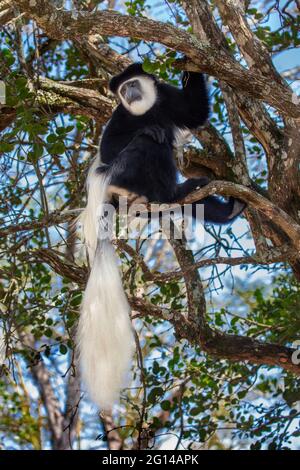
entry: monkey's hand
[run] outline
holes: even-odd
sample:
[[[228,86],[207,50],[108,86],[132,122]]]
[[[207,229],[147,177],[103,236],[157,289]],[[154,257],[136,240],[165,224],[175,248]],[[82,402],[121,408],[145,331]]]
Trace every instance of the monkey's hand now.
[[[166,142],[166,135],[165,130],[157,125],[152,125],[154,126],[149,126],[143,129],[139,132],[139,135],[146,135],[150,137],[156,142],[160,144],[164,144],[162,143]]]

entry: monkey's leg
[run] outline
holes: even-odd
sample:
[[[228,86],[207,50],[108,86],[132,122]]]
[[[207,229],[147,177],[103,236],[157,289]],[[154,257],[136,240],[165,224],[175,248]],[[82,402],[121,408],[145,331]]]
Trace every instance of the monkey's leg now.
[[[114,185],[109,185],[108,188],[108,194],[109,198],[115,201],[119,198],[122,197],[126,198],[129,204],[130,205],[134,203],[137,204],[142,204],[142,203],[146,204],[149,200],[145,197],[147,196],[142,196],[127,189]]]
[[[199,189],[204,186],[206,186],[209,182],[208,178],[203,177],[201,178],[191,178],[180,184],[177,184],[174,200],[174,201],[178,201],[185,198],[187,195]]]
[[[197,205],[200,204],[204,205],[204,218],[205,222],[210,222],[218,224],[226,224],[231,222],[239,216],[244,211],[246,204],[242,201],[233,197],[229,197],[227,201],[224,201],[216,196],[209,196],[201,200],[195,201],[192,205],[192,214],[195,219],[197,215]],[[192,178],[177,186],[176,191],[176,199],[173,201],[179,201],[183,199],[192,192],[208,184],[209,180],[206,178]]]

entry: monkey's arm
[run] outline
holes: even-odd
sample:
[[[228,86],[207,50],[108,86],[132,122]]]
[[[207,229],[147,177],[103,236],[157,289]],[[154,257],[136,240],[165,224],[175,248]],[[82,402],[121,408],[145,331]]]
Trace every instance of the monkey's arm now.
[[[164,129],[157,125],[150,125],[144,126],[142,121],[140,130],[137,130],[129,125],[126,120],[126,116],[122,116],[122,111],[117,108],[111,118],[107,125],[101,140],[100,148],[101,160],[103,163],[110,164],[117,159],[120,154],[123,150],[134,142],[137,137],[144,135],[150,137],[156,144],[162,144],[166,142],[166,134]],[[133,147],[135,149],[134,144]]]
[[[129,144],[132,139],[133,134],[132,130],[128,124],[124,112],[119,105],[113,113],[111,118],[107,124],[104,131],[103,135],[101,139],[100,148],[101,159],[103,163],[110,164],[117,158],[122,150]]]
[[[162,94],[165,98],[162,103],[166,116],[169,116],[176,126],[180,128],[196,129],[198,127],[204,124],[209,115],[209,100],[204,75],[200,73],[190,72],[184,72],[182,80],[182,90],[166,84],[161,84],[158,86],[162,89]]]
[[[116,187],[122,188],[137,195],[146,197],[148,201],[157,202],[168,202],[173,199],[176,186],[176,169],[172,153],[172,148],[171,144],[167,142],[159,143],[158,141],[165,138],[164,133],[159,132],[157,137],[155,128],[152,126],[137,135],[119,154],[108,167],[107,171],[110,178],[110,184]]]

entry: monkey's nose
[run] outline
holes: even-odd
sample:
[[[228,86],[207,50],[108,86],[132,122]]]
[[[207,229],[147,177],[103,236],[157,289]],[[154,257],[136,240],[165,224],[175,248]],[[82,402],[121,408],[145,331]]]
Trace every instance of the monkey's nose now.
[[[128,87],[126,90],[125,98],[128,103],[129,104],[131,104],[133,102],[141,99],[141,95],[139,90],[133,85],[133,86]]]

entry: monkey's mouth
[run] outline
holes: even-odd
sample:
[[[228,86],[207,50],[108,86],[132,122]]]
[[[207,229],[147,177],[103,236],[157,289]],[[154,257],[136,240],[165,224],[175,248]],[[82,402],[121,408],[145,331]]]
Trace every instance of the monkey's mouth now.
[[[136,101],[138,101],[142,100],[142,95],[139,83],[132,82],[128,82],[121,87],[120,93],[129,105]]]

